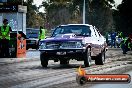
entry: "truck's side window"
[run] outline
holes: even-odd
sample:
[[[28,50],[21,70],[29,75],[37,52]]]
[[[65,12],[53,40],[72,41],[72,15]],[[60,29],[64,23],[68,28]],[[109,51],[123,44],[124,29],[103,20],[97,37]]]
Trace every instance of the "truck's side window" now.
[[[94,26],[93,30],[94,28],[95,36],[98,37],[98,34]]]
[[[99,37],[101,37],[101,35],[97,28],[96,29],[98,33]]]
[[[94,29],[96,30],[97,37],[99,38],[100,36],[97,30],[98,29]]]
[[[93,27],[90,27],[91,31],[91,36],[96,37],[97,37],[95,33],[95,31]]]

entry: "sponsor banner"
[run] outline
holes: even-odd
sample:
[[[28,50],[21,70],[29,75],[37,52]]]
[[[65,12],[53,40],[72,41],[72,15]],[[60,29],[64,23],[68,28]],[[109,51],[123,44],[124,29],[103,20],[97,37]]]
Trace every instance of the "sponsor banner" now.
[[[22,34],[18,34],[17,37],[17,58],[22,58],[26,57],[26,39],[25,39],[20,35]]]
[[[131,79],[130,75],[128,74],[87,74],[85,70],[83,68],[79,67],[78,72],[76,79],[76,80],[79,85],[83,85],[87,83],[106,83],[104,84],[109,83],[122,83],[120,84],[125,83],[130,83]]]

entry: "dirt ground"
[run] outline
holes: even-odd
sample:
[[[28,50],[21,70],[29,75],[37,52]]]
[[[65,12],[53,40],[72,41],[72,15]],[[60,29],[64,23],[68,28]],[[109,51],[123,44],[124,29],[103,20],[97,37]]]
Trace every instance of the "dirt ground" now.
[[[37,59],[29,61],[24,61],[19,63],[5,64],[0,65],[0,88],[88,88],[88,86],[92,86],[92,84],[88,84],[83,86],[78,85],[76,82],[76,76],[78,67],[83,64],[83,61],[78,61],[72,60],[70,61],[70,65],[60,65],[59,62],[57,62],[49,61],[49,63],[48,68],[42,68],[40,62],[40,58],[36,58],[36,54],[39,56],[39,53],[34,52],[34,51],[30,53],[33,55],[28,55],[34,57]],[[128,54],[124,55],[123,55],[121,50],[120,49],[116,49],[112,48],[114,49],[109,49],[106,54],[106,61],[104,65],[95,65],[94,62],[93,62],[91,67],[83,68],[85,69],[87,73],[91,74],[95,73],[94,74],[116,74],[124,73],[132,70],[132,51],[128,52]],[[36,53],[34,54],[32,53]]]

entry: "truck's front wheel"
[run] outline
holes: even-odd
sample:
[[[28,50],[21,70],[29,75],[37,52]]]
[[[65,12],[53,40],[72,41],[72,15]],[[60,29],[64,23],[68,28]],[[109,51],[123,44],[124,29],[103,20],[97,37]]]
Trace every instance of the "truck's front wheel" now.
[[[40,54],[40,59],[42,67],[47,67],[48,63],[48,58],[46,58],[46,55],[45,57],[43,53]]]
[[[90,67],[91,63],[91,49],[89,47],[85,53],[84,58],[84,63],[85,67]]]

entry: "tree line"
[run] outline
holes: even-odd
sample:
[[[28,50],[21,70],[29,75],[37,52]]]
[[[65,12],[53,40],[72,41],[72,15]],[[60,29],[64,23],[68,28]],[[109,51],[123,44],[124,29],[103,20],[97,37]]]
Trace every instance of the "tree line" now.
[[[83,21],[83,0],[44,0],[40,6],[38,7],[35,5],[33,5],[33,0],[27,0],[25,1],[23,0],[23,4],[27,6],[27,27],[36,27],[43,26],[48,29],[51,29],[57,26],[58,25],[65,24],[78,23],[82,23]],[[107,31],[109,32],[113,30],[118,31],[122,31],[126,32],[126,30],[129,32],[131,32],[132,24],[131,26],[132,16],[132,10],[130,0],[123,0],[121,4],[115,9],[113,9],[113,8],[115,4],[114,0],[85,0],[86,6],[86,23],[91,24],[97,27],[103,34]],[[44,12],[39,12],[39,8],[40,8],[44,6],[45,10]],[[17,2],[22,3],[21,1],[17,0],[11,0],[16,3]]]
[[[50,0],[50,2],[43,1],[42,5],[41,6],[45,7],[46,11],[46,15],[47,21],[50,25],[50,27],[53,27],[61,24],[76,23],[82,23],[83,21],[83,0]],[[85,0],[86,6],[86,23],[91,24],[97,27],[102,32],[107,31],[113,29],[114,29],[113,24],[114,24],[113,20],[112,11],[112,4],[114,4],[114,0]]]
[[[131,26],[132,22],[132,9],[131,0],[122,0],[122,2],[119,6],[118,4],[117,10],[113,10],[113,16],[115,24],[114,24],[116,28],[116,30],[124,32],[124,33],[128,34],[132,33],[132,24]]]

